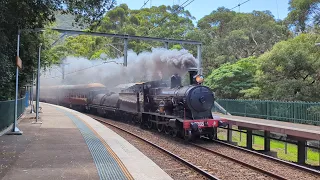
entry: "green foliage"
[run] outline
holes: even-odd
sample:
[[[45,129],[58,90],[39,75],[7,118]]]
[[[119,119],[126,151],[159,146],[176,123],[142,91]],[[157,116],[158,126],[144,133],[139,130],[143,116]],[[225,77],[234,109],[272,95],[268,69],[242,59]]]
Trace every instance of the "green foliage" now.
[[[119,34],[124,34],[140,36],[149,36],[167,38],[171,38],[184,39],[184,35],[194,29],[192,21],[193,18],[188,11],[183,10],[178,13],[170,13],[177,7],[163,6],[155,7],[138,10],[130,10],[126,4],[122,4],[107,12],[100,22],[94,24],[89,28],[94,31]],[[79,36],[68,38],[65,45],[68,47],[68,55],[83,56],[90,59],[97,58],[103,51],[108,57],[113,58],[124,55],[118,51],[123,51],[123,41],[118,39],[89,37],[90,36]],[[139,53],[146,50],[150,50],[152,47],[165,46],[161,43],[157,42],[135,41],[129,41],[128,48],[133,50],[134,52]],[[179,45],[173,45],[172,48],[183,48]],[[111,44],[112,45],[104,46],[107,44]]]
[[[319,26],[320,24],[320,12],[319,8],[320,0],[290,0],[289,3],[290,7],[289,8],[290,12],[288,15],[287,20],[290,24],[294,25],[297,32],[305,32],[308,28],[308,26],[315,26],[313,25]]]
[[[0,79],[0,100],[6,100],[14,97],[15,87],[15,64],[17,41],[17,35],[18,29],[26,29],[43,28],[55,20],[55,13],[57,12],[73,14],[78,23],[90,23],[97,20],[109,9],[114,6],[114,0],[86,0],[82,1],[70,0],[40,1],[18,0],[0,0],[0,25],[0,58],[1,62],[0,73],[2,77]],[[57,36],[55,33],[47,32],[41,35],[31,32],[21,31],[20,52],[20,57],[23,62],[23,68],[19,74],[19,87],[24,86],[27,82],[31,80],[33,71],[36,67],[36,63],[38,58],[38,47],[40,43],[43,43],[42,49],[43,49],[41,66],[47,66],[58,61],[59,54],[51,54],[48,52],[52,42],[49,38],[53,38]]]
[[[320,94],[318,90],[320,87],[320,65],[319,61],[320,51],[319,47],[315,47],[315,42],[319,41],[320,36],[313,34],[302,34],[291,40],[281,42],[276,44],[271,51],[264,54],[258,59],[258,70],[255,79],[256,82],[261,91],[260,98],[266,99],[287,100],[316,101],[320,101]]]
[[[258,56],[271,49],[274,44],[282,40],[287,39],[290,34],[286,27],[280,23],[276,22],[272,14],[268,11],[262,12],[258,11],[254,11],[251,13],[237,13],[224,8],[219,8],[200,20],[198,24],[200,31],[194,32],[189,37],[200,40],[204,42],[203,55],[203,66],[205,67],[204,72],[205,75],[209,74],[211,70],[218,67],[222,64],[228,62],[232,63],[244,58],[252,56]]]
[[[205,81],[205,85],[209,86],[216,93],[217,97],[222,98],[232,98],[230,99],[241,98],[243,95],[242,91],[253,87],[254,85],[253,79],[256,69],[256,58],[251,57],[249,58],[243,59],[233,64],[229,63],[224,64],[218,68],[212,71]]]

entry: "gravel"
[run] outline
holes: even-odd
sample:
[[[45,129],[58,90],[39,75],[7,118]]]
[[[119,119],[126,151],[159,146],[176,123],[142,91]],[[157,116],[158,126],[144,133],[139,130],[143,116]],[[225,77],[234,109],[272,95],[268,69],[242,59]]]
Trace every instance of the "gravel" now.
[[[232,161],[205,151],[185,143],[177,138],[173,139],[169,136],[150,130],[148,131],[140,129],[139,127],[110,120],[107,121],[129,131],[152,142],[173,153],[204,170],[220,179],[226,179],[230,180],[237,179],[275,179],[267,175],[236,163]],[[168,173],[172,178],[177,179],[185,179],[190,175],[190,179],[195,179],[196,175],[197,179],[203,179],[197,175],[191,172],[191,175],[182,165],[182,169],[178,169],[181,167],[181,163],[175,164],[178,163],[171,160],[165,160],[168,158],[161,157],[164,155],[159,155],[159,152],[151,151],[150,146],[148,147],[141,146],[143,143],[136,141],[132,141],[132,136],[127,135],[114,128],[110,128],[122,136],[130,142],[156,163]],[[229,153],[231,151],[230,153],[235,153],[234,150],[230,148],[224,149],[225,153]],[[176,173],[177,169],[181,174],[186,173],[187,174],[184,178]],[[169,163],[176,163],[173,165]]]
[[[199,174],[195,171],[177,160],[158,149],[143,141],[135,137],[115,128],[111,126],[107,125],[106,126],[114,131],[122,137],[126,139],[128,141],[139,150],[153,161],[161,168],[170,176],[174,179],[181,180],[186,180],[203,179],[207,179],[200,174]]]
[[[222,152],[226,155],[230,157],[236,158],[241,161],[245,162],[249,164],[271,172],[276,174],[287,178],[288,179],[311,180],[316,179],[320,179],[319,176],[317,176],[313,174],[300,169],[298,169],[294,167],[268,159],[262,157],[248,152],[246,152],[232,148],[217,143],[211,144],[213,143],[207,143],[200,146],[202,146],[215,151],[218,152],[222,153]]]

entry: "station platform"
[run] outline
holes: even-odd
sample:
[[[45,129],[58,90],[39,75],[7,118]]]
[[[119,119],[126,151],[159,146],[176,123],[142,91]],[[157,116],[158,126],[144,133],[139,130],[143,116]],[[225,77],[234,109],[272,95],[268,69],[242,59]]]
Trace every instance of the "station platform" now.
[[[291,136],[295,138],[303,138],[307,140],[320,140],[320,126],[309,125],[293,123],[279,121],[262,119],[256,118],[238,116],[226,115],[220,115],[219,113],[219,116],[227,120],[229,124],[253,129],[257,130],[261,130],[268,131],[276,133],[285,134],[289,136]]]
[[[101,179],[120,180],[124,179],[129,180],[133,179],[140,180],[167,180],[173,179],[151,160],[123,138],[102,124],[85,115],[67,108],[43,103],[39,103],[43,110],[40,114],[42,124],[33,124],[34,120],[35,114],[30,114],[28,108],[18,125],[19,129],[23,131],[23,135],[4,135],[0,137],[0,179],[7,180],[60,179]]]
[[[297,144],[297,163],[304,165],[306,160],[307,142],[311,140],[320,141],[320,126],[309,125],[293,123],[271,120],[263,119],[247,117],[227,115],[223,115],[219,114],[218,116],[226,120],[228,124],[227,133],[227,141],[232,143],[232,136],[233,126],[238,126],[238,129],[245,130],[247,135],[246,138],[246,148],[253,150],[253,143],[252,139],[254,130],[264,131],[264,152],[270,152],[270,140],[271,138],[270,133],[278,133],[286,136],[287,138],[292,139],[297,141],[296,146]]]

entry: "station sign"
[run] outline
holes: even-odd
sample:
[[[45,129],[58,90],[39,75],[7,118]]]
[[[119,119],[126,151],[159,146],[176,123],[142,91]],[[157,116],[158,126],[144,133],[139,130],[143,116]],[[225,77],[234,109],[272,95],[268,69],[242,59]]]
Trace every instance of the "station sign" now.
[[[17,68],[18,66],[21,70],[22,68],[22,61],[18,55],[16,58],[16,62]]]

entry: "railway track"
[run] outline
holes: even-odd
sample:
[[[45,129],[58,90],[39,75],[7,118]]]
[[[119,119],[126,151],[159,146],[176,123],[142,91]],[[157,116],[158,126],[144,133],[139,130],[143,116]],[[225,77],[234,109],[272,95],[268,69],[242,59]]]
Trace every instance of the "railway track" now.
[[[223,158],[228,160],[234,162],[235,166],[241,166],[252,171],[258,172],[266,177],[273,179],[292,179],[292,177],[284,175],[273,170],[274,169],[263,168],[259,167],[259,163],[255,164],[249,163],[245,161],[239,159],[225,154],[220,150],[220,152],[213,149],[217,147],[217,143],[224,143],[222,142],[218,142],[214,143],[206,141],[207,146],[191,143],[190,142],[189,147],[193,147],[198,149],[204,152],[212,154],[212,156],[220,156],[223,160]],[[189,158],[182,159],[181,156],[175,154],[156,144],[144,138],[132,132],[136,131],[138,130],[130,130],[131,132],[128,131],[127,128],[120,128],[128,125],[129,124],[124,124],[120,122],[113,121],[109,122],[106,122],[106,119],[97,116],[89,115],[93,118],[103,123],[136,137],[145,142],[157,148],[173,157],[182,162],[189,167],[190,167],[196,171],[200,174],[209,179],[218,179],[215,173],[215,176],[212,175],[213,170],[206,167],[202,167],[202,164],[196,163],[198,162],[192,164]],[[275,162],[270,160],[269,167]],[[233,164],[232,166],[230,162],[230,168],[233,168]],[[228,149],[233,149],[232,148],[228,147]],[[310,179],[317,179],[315,175],[315,178]],[[140,129],[137,126],[136,129]],[[211,145],[214,148],[210,148]],[[159,136],[164,136],[159,134]],[[217,176],[220,177],[222,176]]]
[[[289,166],[293,168],[299,169],[304,171],[315,175],[320,177],[320,171],[317,170],[313,168],[311,168],[304,166],[291,162],[287,161],[277,158],[261,153],[241,147],[234,145],[228,143],[220,140],[209,140],[212,141],[214,143],[218,144],[241,151],[245,153],[249,153],[256,156],[281,164],[286,165],[284,166]]]
[[[258,167],[245,162],[237,159],[233,157],[226,155],[220,152],[216,151],[213,150],[202,146],[194,143],[189,143],[192,145],[198,148],[208,152],[222,157],[230,160],[247,167],[253,169],[262,173],[266,174],[271,177],[282,180],[287,180],[289,179],[285,177],[274,173],[272,172]]]
[[[183,164],[187,166],[200,174],[206,178],[214,180],[219,180],[218,178],[202,169],[195,165],[182,158],[177,155],[176,155],[152,142],[141,137],[122,128],[118,126],[111,123],[107,122],[101,118],[95,116],[89,115],[90,116],[96,120],[98,120],[98,121],[113,127],[134,137],[146,143],[168,155],[174,158]]]

